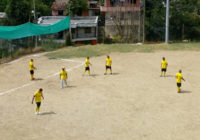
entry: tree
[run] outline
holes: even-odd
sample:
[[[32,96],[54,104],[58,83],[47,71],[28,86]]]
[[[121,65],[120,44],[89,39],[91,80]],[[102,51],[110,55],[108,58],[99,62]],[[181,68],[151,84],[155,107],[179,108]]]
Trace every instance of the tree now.
[[[171,1],[170,6],[171,4],[171,8],[170,27],[170,31],[171,39],[176,40],[185,40],[183,39],[191,40],[195,40],[200,39],[200,16],[198,15],[198,11],[200,8],[200,2],[197,0],[183,0],[179,1]]]
[[[162,0],[146,0],[146,21],[145,19],[146,38],[149,41],[163,41],[165,36],[165,8]]]
[[[7,20],[8,21],[6,21],[8,25],[17,25],[25,23],[29,21],[30,21],[31,13],[31,5],[29,0],[10,0],[6,8]]]
[[[8,0],[0,0],[0,12],[4,12],[8,3]]]
[[[74,16],[75,15],[81,16],[82,15],[82,11],[85,10],[89,9],[88,8],[87,0],[70,0],[68,4],[67,3],[68,14],[69,16],[69,14]]]

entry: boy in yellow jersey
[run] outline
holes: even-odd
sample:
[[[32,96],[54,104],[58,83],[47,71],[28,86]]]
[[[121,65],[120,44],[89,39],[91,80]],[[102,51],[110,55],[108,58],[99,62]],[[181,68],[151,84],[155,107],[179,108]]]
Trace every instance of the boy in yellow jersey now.
[[[36,68],[35,66],[34,68],[34,63],[32,58],[29,64],[29,68],[31,77],[31,81],[32,80],[36,79],[34,77],[34,71]]]
[[[106,62],[106,67],[104,75],[108,74],[107,73],[107,70],[110,69],[110,74],[112,74],[112,67],[111,69],[112,60],[109,55],[107,55]]]
[[[85,69],[83,73],[84,75],[87,70],[89,75],[90,75],[90,67],[88,66],[92,65],[89,60],[89,57],[87,57],[85,61]]]
[[[181,91],[181,80],[184,80],[185,82],[185,80],[182,75],[181,72],[182,74],[182,70],[179,70],[178,74],[177,72],[176,75],[176,79],[178,91],[179,94]]]
[[[68,77],[67,76],[67,70],[66,72],[65,68],[62,68],[61,72],[60,73],[61,84],[61,88],[63,88],[65,83],[66,87],[67,85],[67,81],[66,81]]]
[[[33,97],[32,100],[32,105],[35,98],[36,105],[37,105],[35,114],[39,115],[40,113],[40,109],[42,97],[44,101],[43,92],[42,94],[43,89],[41,87],[39,90],[35,92]]]
[[[165,59],[165,57],[161,58],[163,59],[161,63],[161,78],[163,75],[163,71],[164,73],[164,77],[166,74],[168,63]]]

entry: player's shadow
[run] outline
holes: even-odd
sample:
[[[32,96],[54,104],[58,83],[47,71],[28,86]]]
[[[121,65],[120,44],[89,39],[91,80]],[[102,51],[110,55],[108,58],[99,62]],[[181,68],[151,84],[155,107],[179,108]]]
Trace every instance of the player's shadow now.
[[[76,88],[78,86],[69,85],[65,88]]]
[[[119,75],[121,73],[113,73],[110,75]]]
[[[173,75],[167,75],[164,77],[176,77]]]
[[[44,79],[41,78],[35,78],[34,81],[40,81]]]
[[[43,112],[39,115],[48,115],[57,114],[55,112],[51,111],[47,112]]]
[[[90,76],[95,78],[95,77],[99,75],[97,74],[90,74]]]
[[[192,93],[192,91],[182,90],[181,93]]]

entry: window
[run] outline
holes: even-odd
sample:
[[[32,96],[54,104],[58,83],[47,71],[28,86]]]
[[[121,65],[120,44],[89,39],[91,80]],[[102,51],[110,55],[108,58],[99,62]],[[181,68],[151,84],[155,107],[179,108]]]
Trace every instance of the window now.
[[[132,4],[136,4],[137,0],[128,0],[128,2]]]
[[[58,10],[58,15],[63,15],[63,10]]]
[[[85,33],[88,34],[92,32],[91,29],[92,28],[87,27],[89,28],[85,28]]]

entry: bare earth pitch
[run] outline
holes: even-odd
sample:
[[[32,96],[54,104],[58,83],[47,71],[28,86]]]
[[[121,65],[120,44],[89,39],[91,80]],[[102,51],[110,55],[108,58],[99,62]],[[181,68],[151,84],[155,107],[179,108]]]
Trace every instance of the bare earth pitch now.
[[[0,93],[6,93],[0,96],[0,139],[3,140],[101,140],[199,140],[200,134],[200,88],[199,84],[200,74],[200,52],[181,51],[169,52],[171,51],[152,53],[115,53],[110,55],[113,60],[113,75],[104,75],[106,55],[89,59],[93,65],[91,69],[92,76],[81,76],[84,68],[79,61],[84,61],[84,57],[76,62],[67,61],[52,59],[50,60],[43,56],[34,56],[24,57],[17,61],[9,64],[0,65]],[[34,115],[35,105],[31,105],[31,99],[35,91],[43,87],[44,99],[41,108],[41,115]],[[69,87],[61,90],[59,76],[55,74],[64,66],[72,71],[69,72]],[[183,93],[179,94],[177,92],[175,76],[179,69],[182,69],[185,80],[182,87]],[[34,58],[35,66],[39,69],[35,71],[35,76],[38,80],[30,82],[28,66],[30,58]],[[161,60],[164,55],[169,64],[167,73],[167,77],[160,77],[160,70]],[[15,89],[7,93],[10,89]]]

